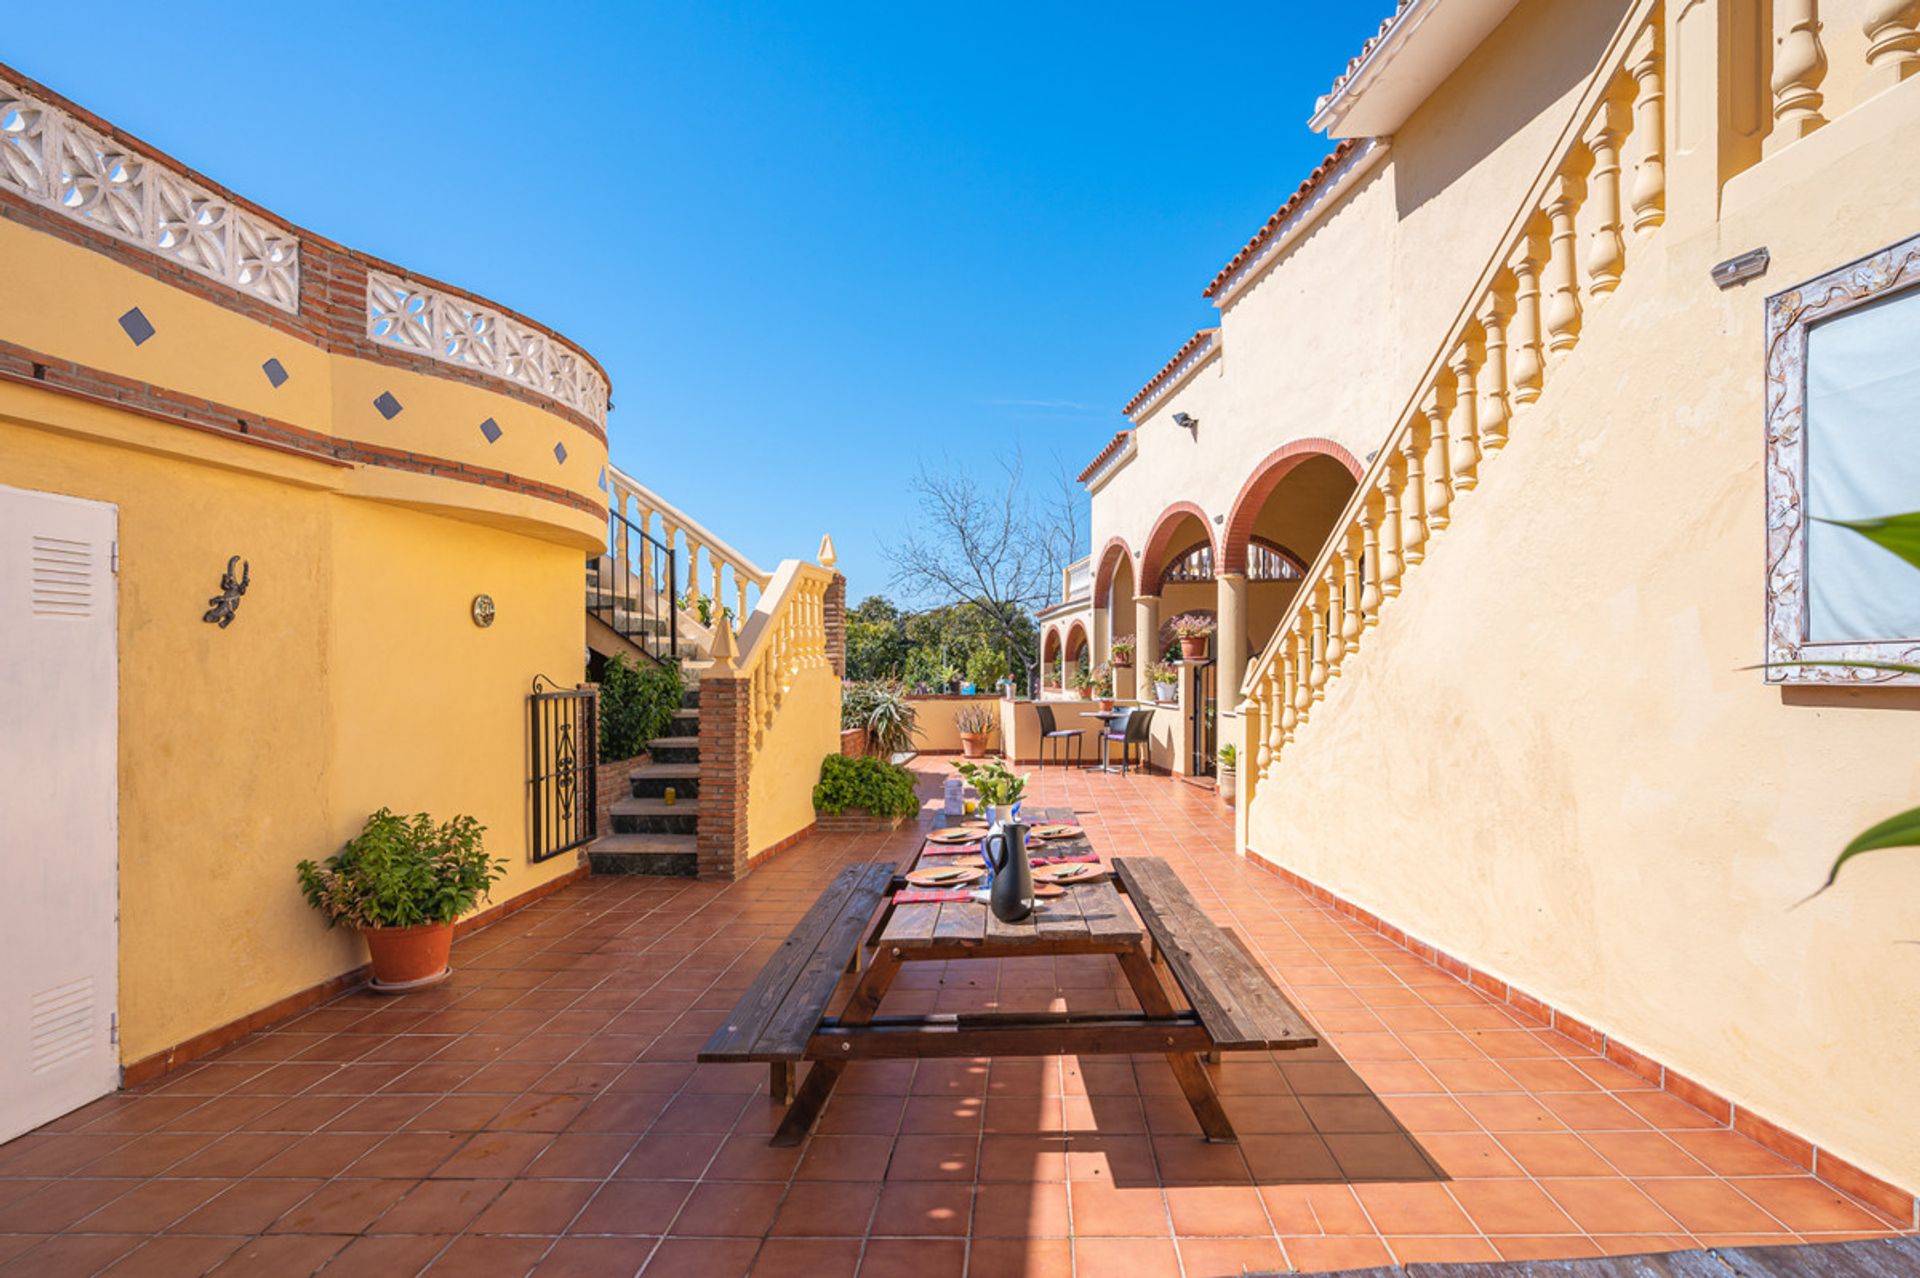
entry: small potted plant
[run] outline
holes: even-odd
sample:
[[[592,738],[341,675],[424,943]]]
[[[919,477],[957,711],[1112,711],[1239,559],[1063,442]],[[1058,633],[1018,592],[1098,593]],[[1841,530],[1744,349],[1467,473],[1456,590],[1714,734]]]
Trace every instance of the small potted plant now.
[[[957,694],[960,690],[962,673],[958,666],[949,664],[940,668],[936,677],[936,687],[945,694]]]
[[[1132,668],[1137,645],[1135,640],[1129,636],[1114,639],[1110,645],[1110,665],[1117,669]]]
[[[1094,672],[1085,666],[1076,669],[1071,679],[1071,687],[1077,691],[1082,699],[1091,699],[1095,696],[1096,680]]]
[[[489,895],[491,885],[504,875],[505,860],[488,857],[481,842],[484,829],[472,816],[460,815],[441,825],[424,813],[402,818],[384,807],[368,818],[362,831],[323,864],[304,859],[296,866],[300,885],[309,903],[326,917],[329,928],[338,925],[358,929],[369,946],[375,991],[401,992],[434,984],[450,975],[449,955],[455,921]]]
[[[1028,779],[1026,775],[1015,775],[1002,760],[993,760],[983,763],[960,763],[955,770],[975,787],[982,805],[990,810],[995,825],[1010,823],[1014,818],[1014,810],[1022,798]]]
[[[1098,700],[1101,711],[1111,711],[1114,707],[1114,678],[1112,668],[1106,664],[1101,664],[1092,670],[1092,693]]]
[[[1206,660],[1210,637],[1215,629],[1214,619],[1205,613],[1190,612],[1178,615],[1169,623],[1171,631],[1179,640],[1182,659],[1189,661]]]
[[[1155,700],[1162,704],[1171,704],[1178,700],[1178,669],[1174,665],[1164,662],[1153,662],[1146,667],[1146,677],[1153,686]]]
[[[1230,805],[1234,803],[1237,791],[1236,775],[1237,755],[1237,746],[1230,743],[1221,746],[1217,752],[1219,761],[1218,788],[1222,799]]]
[[[969,759],[980,759],[986,756],[988,739],[997,725],[997,709],[987,705],[975,703],[964,706],[955,714],[955,724],[958,729],[964,756]]]

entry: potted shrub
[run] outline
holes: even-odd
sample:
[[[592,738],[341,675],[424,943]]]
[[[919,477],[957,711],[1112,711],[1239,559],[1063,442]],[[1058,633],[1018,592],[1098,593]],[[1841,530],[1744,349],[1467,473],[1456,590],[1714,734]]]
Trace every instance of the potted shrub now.
[[[329,927],[340,925],[358,929],[367,942],[371,956],[374,990],[398,992],[434,984],[450,975],[449,955],[455,921],[489,895],[491,884],[503,877],[506,861],[488,857],[482,845],[483,828],[472,816],[460,815],[441,825],[424,813],[402,818],[384,807],[368,818],[362,831],[322,864],[303,859],[296,870],[306,900],[326,916]]]
[[[1235,801],[1237,790],[1236,770],[1237,760],[1237,746],[1230,743],[1221,746],[1217,752],[1219,761],[1218,784],[1219,793],[1224,801],[1231,804]]]
[[[913,773],[880,757],[851,758],[843,755],[827,755],[822,762],[820,778],[812,793],[812,801],[817,813],[837,818],[850,808],[862,810],[879,823],[895,825],[918,814],[920,806]]]
[[[1112,710],[1114,706],[1114,676],[1110,666],[1103,664],[1094,668],[1092,675],[1092,693],[1098,699],[1101,710]]]
[[[864,731],[867,749],[883,758],[891,760],[901,755],[915,752],[914,740],[918,734],[916,710],[900,683],[889,680],[845,682],[842,692],[842,732]]]
[[[981,704],[971,704],[962,707],[955,715],[955,724],[959,731],[963,754],[970,759],[977,759],[986,757],[988,739],[997,725],[998,716],[997,707]]]
[[[1071,678],[1071,687],[1078,692],[1082,699],[1092,699],[1095,694],[1096,680],[1094,672],[1085,667],[1078,667]]]
[[[1182,659],[1190,661],[1206,660],[1209,640],[1215,629],[1214,619],[1206,613],[1197,612],[1179,614],[1168,624],[1180,644]]]
[[[1136,641],[1131,637],[1121,637],[1113,640],[1110,645],[1110,663],[1113,668],[1119,669],[1132,667],[1136,650]]]
[[[1146,676],[1154,689],[1154,699],[1161,704],[1171,704],[1178,700],[1178,668],[1166,662],[1153,662],[1146,667]]]
[[[982,805],[990,810],[994,824],[1004,824],[1014,820],[1014,811],[1024,794],[1027,776],[1014,774],[1001,759],[983,763],[960,763],[955,770],[975,787]]]
[[[951,695],[959,693],[962,674],[961,670],[956,665],[948,664],[941,667],[936,675],[935,686],[943,693]]]

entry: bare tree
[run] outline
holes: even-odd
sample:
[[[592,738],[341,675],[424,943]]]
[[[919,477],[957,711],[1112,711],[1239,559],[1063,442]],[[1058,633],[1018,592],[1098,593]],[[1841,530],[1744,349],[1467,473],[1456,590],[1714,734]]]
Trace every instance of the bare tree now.
[[[1004,484],[986,484],[972,469],[950,463],[932,466],[923,460],[910,483],[924,519],[887,552],[894,586],[924,604],[964,604],[980,611],[1004,643],[1009,669],[1026,671],[1028,688],[1038,688],[1039,653],[1023,639],[1031,630],[1031,613],[1055,600],[1065,566],[1078,557],[1082,535],[1079,495],[1064,470],[1057,471],[1048,498],[1038,501],[1025,488],[1023,458],[1017,453],[1002,465]]]

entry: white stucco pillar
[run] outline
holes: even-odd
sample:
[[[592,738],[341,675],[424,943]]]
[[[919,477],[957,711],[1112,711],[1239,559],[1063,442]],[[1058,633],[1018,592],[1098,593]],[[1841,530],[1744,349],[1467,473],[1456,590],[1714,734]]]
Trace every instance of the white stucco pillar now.
[[[1217,600],[1216,607],[1217,699],[1221,710],[1230,710],[1238,706],[1248,644],[1247,617],[1248,579],[1243,573],[1224,573],[1217,576]]]
[[[1091,611],[1091,643],[1090,664],[1094,666],[1110,662],[1110,624],[1108,608],[1103,604],[1096,602]]]
[[[1162,655],[1158,643],[1159,619],[1158,615],[1160,599],[1154,595],[1136,595],[1135,600],[1136,634],[1136,670],[1143,670],[1148,663],[1160,661]],[[1144,681],[1140,686],[1145,687]]]

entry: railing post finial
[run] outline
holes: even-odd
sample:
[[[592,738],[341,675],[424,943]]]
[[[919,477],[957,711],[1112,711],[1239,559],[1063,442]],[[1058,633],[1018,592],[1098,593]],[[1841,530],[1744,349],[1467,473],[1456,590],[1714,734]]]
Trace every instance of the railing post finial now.
[[[837,554],[830,534],[825,534],[822,539],[817,557],[818,562],[822,567],[833,568],[837,562]]]

